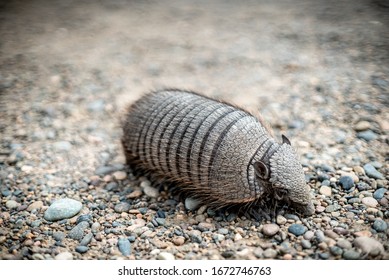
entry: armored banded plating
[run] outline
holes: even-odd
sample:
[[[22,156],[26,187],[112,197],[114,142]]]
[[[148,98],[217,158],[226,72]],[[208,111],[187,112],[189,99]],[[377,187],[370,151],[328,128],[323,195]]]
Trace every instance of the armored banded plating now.
[[[246,111],[224,102],[220,102],[196,93],[177,90],[165,90],[148,94],[130,106],[122,121],[124,135],[122,140],[127,162],[134,170],[150,173],[177,185],[205,203],[217,208],[232,205],[260,205],[263,198],[271,196],[277,200],[282,201],[308,215],[315,211],[310,196],[310,190],[305,181],[303,170],[295,151],[286,137],[282,136],[282,143],[276,142],[263,121]]]

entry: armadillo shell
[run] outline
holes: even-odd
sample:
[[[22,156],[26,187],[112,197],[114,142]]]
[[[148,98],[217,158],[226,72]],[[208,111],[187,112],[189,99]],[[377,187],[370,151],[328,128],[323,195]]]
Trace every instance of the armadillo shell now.
[[[130,106],[122,121],[124,131],[122,141],[124,147],[127,163],[133,168],[150,173],[176,185],[214,207],[222,207],[235,204],[250,203],[261,198],[265,190],[255,179],[252,162],[264,157],[269,148],[274,142],[270,136],[268,130],[258,118],[247,112],[229,104],[220,102],[192,92],[173,90],[166,90],[147,94]]]

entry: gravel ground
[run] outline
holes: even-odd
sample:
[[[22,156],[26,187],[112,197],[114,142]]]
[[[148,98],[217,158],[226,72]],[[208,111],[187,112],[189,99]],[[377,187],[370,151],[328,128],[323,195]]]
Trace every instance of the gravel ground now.
[[[321,259],[389,259],[389,164],[388,160],[389,102],[389,5],[384,1],[208,1],[168,1],[101,1],[93,4],[87,1],[0,1],[0,112],[1,116],[0,177],[0,259]],[[252,110],[259,110],[274,129],[276,137],[286,134],[298,149],[314,199],[316,211],[312,217],[301,217],[292,212],[283,211],[273,220],[260,222],[232,212],[217,213],[205,206],[190,206],[190,200],[174,196],[164,188],[156,190],[146,177],[135,178],[125,166],[120,142],[121,132],[118,121],[125,105],[137,99],[145,92],[165,87],[173,87],[193,90],[230,101]]]

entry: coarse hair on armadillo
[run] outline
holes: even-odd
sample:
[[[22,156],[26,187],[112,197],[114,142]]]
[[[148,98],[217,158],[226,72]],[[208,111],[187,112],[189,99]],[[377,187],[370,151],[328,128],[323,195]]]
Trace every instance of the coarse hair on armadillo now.
[[[303,171],[297,156],[288,139],[283,136],[283,143],[276,143],[270,129],[261,117],[223,101],[218,101],[194,92],[170,89],[148,93],[130,105],[122,119],[123,134],[122,141],[127,164],[135,171],[152,176],[173,184],[178,188],[214,208],[238,205],[246,206],[261,205],[270,197],[283,201],[311,215],[313,207],[310,200],[309,189],[305,182]]]

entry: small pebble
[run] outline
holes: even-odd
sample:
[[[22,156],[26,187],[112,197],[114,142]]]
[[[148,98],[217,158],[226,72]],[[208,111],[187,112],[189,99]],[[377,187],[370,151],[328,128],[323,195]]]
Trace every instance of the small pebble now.
[[[303,237],[305,238],[303,239],[310,240],[314,237],[314,232],[310,230],[306,232],[305,232]]]
[[[321,188],[319,190],[320,194],[322,194],[326,196],[330,196],[332,195],[332,191],[331,187],[325,186],[321,186]]]
[[[120,213],[124,212],[128,212],[129,211],[131,207],[129,203],[125,202],[121,202],[117,204],[116,204],[114,208],[115,212]]]
[[[348,190],[352,188],[354,186],[354,182],[352,178],[353,177],[347,176],[342,176],[341,178],[340,176],[339,182],[340,184],[344,190]]]
[[[388,225],[387,224],[384,220],[380,219],[376,219],[373,224],[373,228],[378,232],[384,232],[388,229]]]
[[[73,255],[69,252],[62,252],[55,256],[55,260],[73,260]]]
[[[276,234],[279,230],[280,229],[278,225],[276,224],[266,224],[264,225],[263,226],[262,231],[264,235],[268,236],[272,236]]]
[[[197,209],[199,207],[200,207],[201,202],[200,201],[190,197],[189,197],[185,199],[185,208],[188,210],[193,211]]]
[[[236,233],[234,237],[234,240],[235,242],[241,240],[243,238],[240,233]]]
[[[32,211],[37,209],[41,209],[43,206],[43,202],[41,201],[36,201],[32,203],[28,206],[27,211],[31,212]]]
[[[345,239],[338,239],[337,243],[336,243],[338,247],[345,249],[351,249],[352,247],[352,246],[351,242]]]
[[[61,241],[65,238],[66,234],[63,232],[57,231],[53,233],[53,238],[57,241]]]
[[[362,198],[362,203],[365,205],[369,207],[373,207],[374,208],[378,205],[378,201],[372,197],[366,197]]]
[[[378,171],[376,169],[372,164],[368,163],[369,164],[365,164],[363,167],[365,171],[367,176],[371,178],[380,179],[384,179],[384,176]]]
[[[127,178],[127,173],[123,171],[117,171],[112,174],[115,179],[121,181],[119,180],[123,180]]]
[[[335,204],[330,204],[332,205],[328,205],[325,209],[326,214],[327,213],[331,213],[336,211],[340,209],[341,207],[339,205]]]
[[[384,252],[384,248],[382,244],[380,242],[373,238],[364,236],[359,237],[355,238],[354,242],[354,246],[361,249],[363,253],[370,254],[368,255],[374,256],[378,256],[378,255],[383,253]]]
[[[329,258],[329,254],[326,252],[322,252],[324,253],[319,253],[319,256],[320,258],[325,260]]]
[[[9,209],[13,209],[18,208],[20,204],[14,200],[8,200],[6,203],[6,207]]]
[[[371,130],[368,130],[360,132],[357,133],[357,137],[364,140],[369,142],[370,141],[374,140],[378,138],[378,135],[372,131]]]
[[[316,238],[319,243],[325,241],[325,236],[323,231],[319,230],[318,229],[315,233]]]
[[[263,249],[261,247],[257,247],[254,251],[253,254],[254,252],[255,257],[260,258],[264,257],[263,256]]]
[[[84,235],[84,231],[88,228],[89,228],[89,223],[85,221],[83,221],[78,224],[70,231],[68,235],[70,239],[80,240],[82,239]]]
[[[231,222],[235,220],[237,216],[236,213],[231,213],[227,216],[226,220],[229,222]]]
[[[158,260],[175,260],[175,259],[174,255],[168,252],[160,252],[157,257]]]
[[[332,246],[329,248],[332,255],[337,256],[342,255],[343,251],[340,247],[334,246]]]
[[[86,234],[83,238],[80,243],[81,246],[87,246],[91,241],[93,237],[93,234],[91,233],[87,233],[89,234]]]
[[[276,219],[276,223],[279,225],[284,225],[287,221],[287,220],[284,216],[280,215],[277,215]]]
[[[82,254],[87,252],[89,248],[86,246],[77,246],[75,249],[75,251]]]
[[[91,231],[94,233],[97,233],[95,232],[99,231],[100,227],[100,223],[96,222],[94,222],[91,227]]]
[[[352,250],[345,250],[342,255],[344,259],[349,260],[358,260],[360,257],[360,253],[358,251]]]
[[[225,236],[223,234],[219,234],[217,233],[212,236],[214,237],[212,237],[215,242],[220,242],[224,240],[225,240]]]
[[[130,241],[126,238],[119,238],[118,243],[118,247],[120,252],[125,256],[129,256],[131,253],[131,246]]]
[[[275,258],[278,254],[277,251],[271,248],[266,249],[264,252],[263,250],[263,255],[265,258],[269,258],[271,259]]]
[[[157,198],[159,196],[159,192],[158,189],[155,188],[150,186],[146,186],[143,188],[143,192],[147,195],[146,196],[153,198]]]
[[[81,211],[82,207],[82,203],[73,199],[65,198],[64,199],[60,199],[53,202],[50,206],[45,212],[44,217],[47,221],[55,221],[73,217],[74,216]]]
[[[371,128],[371,124],[367,121],[359,121],[354,127],[355,130],[359,132],[359,131],[363,131],[367,130]]]
[[[218,228],[218,233],[225,235],[227,235],[229,233],[228,229],[224,228],[220,228],[219,230]]]
[[[378,200],[382,199],[384,196],[384,195],[388,190],[384,188],[380,188],[378,189],[374,192],[373,197]]]
[[[122,166],[100,166],[95,170],[95,174],[101,176],[103,176],[109,174],[118,170],[122,169]]]
[[[93,218],[91,214],[86,214],[78,216],[76,222],[77,224],[83,221],[88,221],[86,222],[92,221]]]
[[[303,239],[302,241],[301,239],[301,244],[304,249],[310,249],[312,246],[310,242],[311,241],[309,241],[305,239]]]
[[[158,225],[163,226],[165,225],[166,220],[163,218],[155,218],[155,222],[156,221]]]
[[[174,236],[172,240],[175,245],[180,246],[184,244],[185,240],[186,239],[182,236]]]
[[[304,226],[300,224],[291,224],[293,225],[289,226],[288,231],[289,232],[297,236],[303,235],[307,230],[308,229]]]

